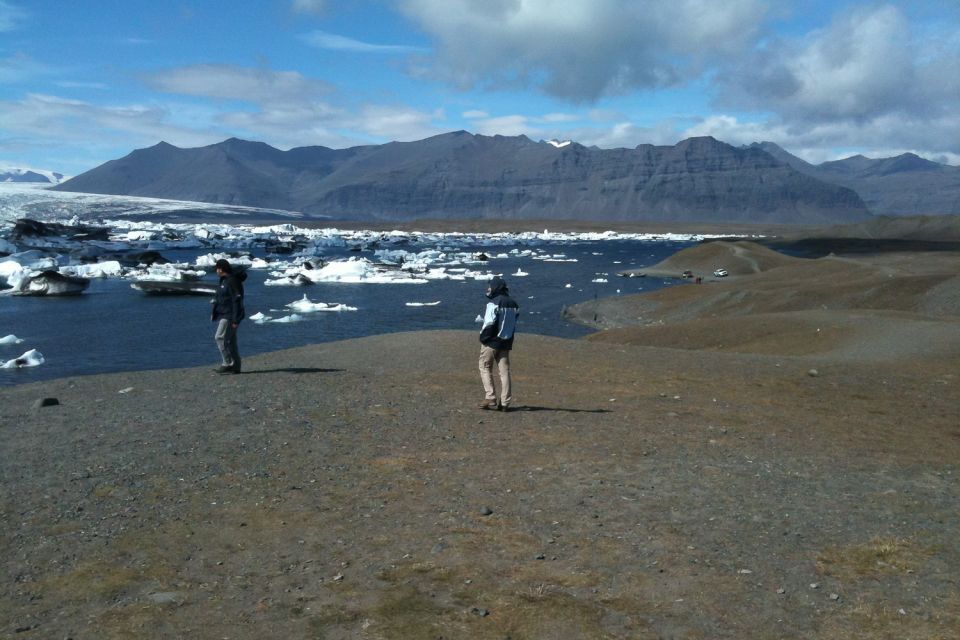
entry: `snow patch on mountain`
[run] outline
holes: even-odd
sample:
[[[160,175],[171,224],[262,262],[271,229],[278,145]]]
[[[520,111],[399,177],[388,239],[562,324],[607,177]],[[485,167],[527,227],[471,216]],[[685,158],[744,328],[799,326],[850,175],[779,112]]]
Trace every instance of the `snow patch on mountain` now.
[[[58,184],[69,178],[63,174],[47,170],[39,169],[5,166],[0,165],[0,182],[28,182]]]

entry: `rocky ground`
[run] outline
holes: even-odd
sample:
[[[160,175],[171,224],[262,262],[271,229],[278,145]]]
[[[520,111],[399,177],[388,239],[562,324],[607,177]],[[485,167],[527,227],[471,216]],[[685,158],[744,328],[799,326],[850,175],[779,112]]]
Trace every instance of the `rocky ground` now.
[[[476,335],[463,332],[402,333],[251,356],[240,376],[218,376],[209,368],[80,377],[0,389],[1,636],[21,638],[865,638],[955,639],[960,629],[960,464],[960,360],[955,255],[888,255],[765,264],[763,249],[729,242],[758,269],[725,280],[585,305],[570,312],[606,330],[580,341],[520,334],[514,356],[516,412],[480,412]]]

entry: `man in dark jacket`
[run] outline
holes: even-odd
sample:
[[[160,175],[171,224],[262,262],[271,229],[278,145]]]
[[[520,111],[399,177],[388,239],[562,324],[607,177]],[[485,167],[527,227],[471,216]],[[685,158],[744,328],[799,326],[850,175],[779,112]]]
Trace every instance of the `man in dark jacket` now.
[[[481,409],[508,411],[512,400],[509,354],[512,347],[520,307],[509,295],[507,285],[502,277],[496,276],[489,281],[486,295],[489,300],[486,306],[480,337],[481,347],[479,362],[480,375],[485,394]],[[492,372],[494,362],[497,366],[500,379],[500,399],[498,403]]]
[[[211,320],[218,323],[214,337],[222,358],[222,364],[216,371],[223,374],[239,374],[241,370],[241,361],[237,344],[237,330],[241,321],[245,316],[243,283],[248,275],[244,272],[234,273],[232,266],[226,259],[219,259],[215,264],[216,272],[220,278],[213,302]]]

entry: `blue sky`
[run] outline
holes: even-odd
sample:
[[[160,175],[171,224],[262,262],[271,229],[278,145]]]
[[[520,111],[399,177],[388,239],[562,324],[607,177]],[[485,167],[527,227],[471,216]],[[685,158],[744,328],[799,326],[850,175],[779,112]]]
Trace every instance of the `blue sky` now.
[[[310,145],[336,147],[419,139],[453,130],[575,141],[604,148],[673,143],[693,135],[710,135],[734,145],[769,140],[814,163],[855,154],[883,157],[910,151],[941,162],[960,163],[960,3],[950,1],[780,0],[379,0],[82,1],[0,0],[0,166],[32,167],[75,174],[162,140],[181,147],[207,146],[232,136],[262,141],[282,149]]]

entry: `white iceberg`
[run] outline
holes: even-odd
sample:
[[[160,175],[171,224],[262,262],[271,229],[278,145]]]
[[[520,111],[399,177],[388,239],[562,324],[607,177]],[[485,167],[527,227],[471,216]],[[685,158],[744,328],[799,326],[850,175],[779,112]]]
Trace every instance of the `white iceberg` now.
[[[33,349],[26,352],[17,358],[0,363],[0,368],[5,369],[11,369],[37,366],[43,364],[45,360],[42,354],[35,349]]]
[[[603,278],[598,278],[591,280],[591,282],[596,283],[607,283],[608,281],[607,279]]]
[[[270,320],[271,323],[292,323],[301,321],[305,318],[295,313],[288,316],[284,316],[276,319]]]
[[[61,267],[60,272],[66,275],[85,278],[98,278],[117,277],[123,275],[124,270],[118,261],[106,261],[101,263],[94,263],[79,265],[73,265]]]
[[[10,334],[1,338],[0,339],[0,345],[21,344],[24,340],[19,338],[12,334]]]
[[[258,312],[248,317],[250,318],[248,319],[256,324],[263,324],[271,321],[272,317],[266,315],[261,312]]]
[[[357,307],[353,307],[340,303],[311,302],[305,293],[302,299],[286,304],[285,306],[296,312],[303,313],[310,313],[326,311],[356,311]]]
[[[433,302],[406,302],[405,305],[411,307],[438,306],[442,301],[435,301]]]
[[[511,274],[513,276],[522,277],[527,276],[530,274],[528,272],[524,272],[519,266],[516,272]]]

